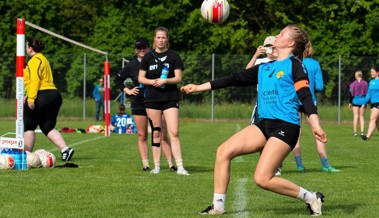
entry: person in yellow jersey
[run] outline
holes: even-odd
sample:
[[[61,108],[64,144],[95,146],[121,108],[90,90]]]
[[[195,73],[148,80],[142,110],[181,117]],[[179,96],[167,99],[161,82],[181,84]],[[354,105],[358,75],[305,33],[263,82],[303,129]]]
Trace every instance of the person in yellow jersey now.
[[[60,93],[57,89],[53,82],[53,77],[50,65],[47,59],[41,52],[45,47],[45,45],[39,38],[31,37],[26,41],[26,53],[30,58],[24,70],[24,82],[26,94],[24,100],[24,142],[26,151],[32,151],[35,143],[35,129],[39,126],[44,135],[60,149],[63,161],[69,161],[74,154],[74,150],[66,145],[66,143],[59,131],[55,129],[58,113],[62,104],[62,98]]]

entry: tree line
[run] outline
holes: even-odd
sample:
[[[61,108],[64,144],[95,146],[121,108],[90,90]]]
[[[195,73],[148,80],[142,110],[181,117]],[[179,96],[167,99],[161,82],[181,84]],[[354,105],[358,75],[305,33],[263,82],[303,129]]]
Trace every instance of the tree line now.
[[[207,23],[201,16],[200,9],[203,0],[180,0],[174,1],[140,0],[6,0],[0,2],[0,46],[1,50],[0,81],[0,97],[13,99],[16,45],[15,24],[17,18],[21,18],[71,39],[109,53],[109,60],[111,64],[111,76],[116,74],[121,68],[121,61],[123,57],[130,59],[134,57],[133,47],[136,37],[146,37],[152,42],[154,29],[162,25],[170,30],[170,47],[179,52],[183,59],[186,67],[183,73],[183,83],[208,81],[210,77],[211,54],[217,54],[217,70],[222,74],[242,70],[258,46],[262,44],[265,36],[278,34],[282,28],[289,24],[299,25],[309,33],[315,52],[314,56],[319,59],[323,68],[326,85],[326,89],[323,95],[327,98],[337,93],[339,57],[343,57],[343,80],[346,84],[352,80],[355,69],[362,69],[367,74],[365,79],[369,79],[368,68],[378,63],[379,27],[379,0],[267,0],[229,0],[230,14],[226,22],[216,25]],[[104,56],[81,48],[27,26],[26,37],[36,36],[42,39],[47,46],[44,52],[52,65],[55,78],[59,81],[58,86],[67,96],[79,96],[83,89],[82,83],[83,61],[83,53],[88,53],[88,62],[87,81],[93,83],[103,70]],[[219,93],[221,99],[230,100],[230,93]],[[199,97],[193,97],[193,101],[199,101]]]

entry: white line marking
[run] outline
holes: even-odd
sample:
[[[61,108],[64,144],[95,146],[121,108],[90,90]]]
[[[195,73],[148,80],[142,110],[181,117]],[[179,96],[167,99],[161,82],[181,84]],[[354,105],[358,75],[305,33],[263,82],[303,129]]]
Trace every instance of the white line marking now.
[[[237,212],[235,214],[234,212],[232,217],[236,217],[241,218],[250,217],[247,215],[249,215],[247,211],[246,210],[245,212],[248,199],[246,190],[246,186],[248,179],[247,177],[238,179],[237,183],[234,189],[234,193],[236,196],[233,206],[233,211]]]

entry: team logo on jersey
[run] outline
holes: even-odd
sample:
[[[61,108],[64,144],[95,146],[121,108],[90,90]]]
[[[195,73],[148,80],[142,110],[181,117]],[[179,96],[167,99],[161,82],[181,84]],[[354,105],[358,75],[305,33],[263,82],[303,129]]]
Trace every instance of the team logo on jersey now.
[[[159,58],[160,61],[163,62],[167,59],[167,56],[166,56]],[[155,58],[155,62],[159,62],[156,60]]]
[[[283,71],[279,71],[276,75],[277,78],[279,79],[284,76],[284,72]]]

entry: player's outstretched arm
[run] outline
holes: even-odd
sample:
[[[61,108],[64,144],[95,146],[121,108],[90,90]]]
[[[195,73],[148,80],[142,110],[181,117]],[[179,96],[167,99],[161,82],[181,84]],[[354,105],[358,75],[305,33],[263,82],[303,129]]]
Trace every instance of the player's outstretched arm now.
[[[208,82],[200,85],[190,84],[183,86],[180,89],[180,91],[185,93],[188,94],[196,92],[210,91],[211,90],[211,86],[210,82]]]

